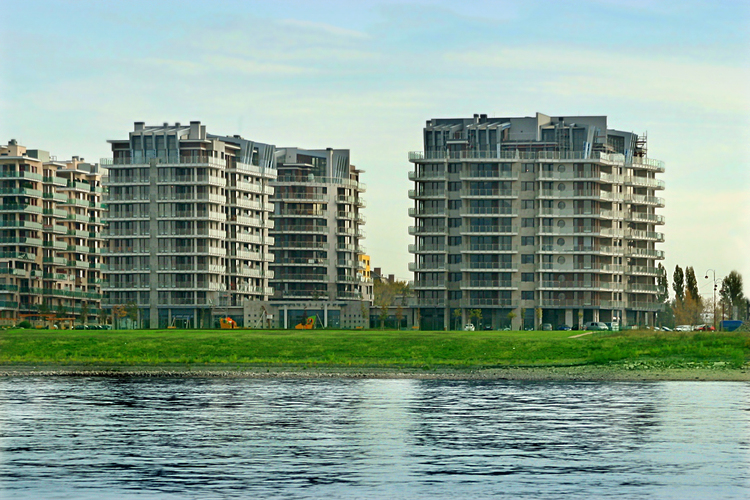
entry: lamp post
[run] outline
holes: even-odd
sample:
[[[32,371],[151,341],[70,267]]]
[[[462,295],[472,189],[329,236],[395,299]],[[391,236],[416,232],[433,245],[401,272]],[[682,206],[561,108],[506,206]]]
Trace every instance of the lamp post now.
[[[716,302],[715,298],[716,296],[717,284],[716,277],[714,269],[708,269],[705,274],[705,279],[708,279],[708,273],[710,270],[713,274],[713,324],[715,330],[716,328]]]

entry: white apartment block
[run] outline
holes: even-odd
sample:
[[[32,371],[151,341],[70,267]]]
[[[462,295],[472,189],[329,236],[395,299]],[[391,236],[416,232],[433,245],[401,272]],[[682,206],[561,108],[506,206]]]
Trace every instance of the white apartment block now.
[[[276,188],[272,200],[276,206],[272,216],[275,225],[271,232],[275,241],[272,251],[276,255],[272,267],[275,274],[271,283],[274,290],[273,300],[298,301],[372,301],[372,282],[365,269],[367,261],[361,241],[365,237],[362,230],[365,220],[361,210],[365,204],[362,196],[366,187],[360,180],[362,171],[350,164],[350,151],[345,149],[330,149],[310,150],[295,148],[280,148],[276,154],[278,178],[271,184]],[[347,321],[342,320],[341,325],[350,326]],[[359,317],[357,325],[362,325]]]
[[[490,118],[483,114],[468,118],[428,120],[424,130],[424,150],[408,155],[415,168],[409,175],[415,186],[408,195],[415,202],[409,213],[416,223],[411,227],[414,281],[422,327],[438,329],[457,327],[468,321],[471,310],[480,309],[484,326],[497,329],[512,322],[514,327],[544,324],[575,326],[590,321],[651,325],[658,310],[657,262],[665,256],[656,246],[665,239],[657,229],[665,220],[656,210],[664,206],[664,200],[656,195],[665,185],[657,176],[664,171],[664,163],[648,157],[646,137],[607,128],[607,116],[550,117],[539,113],[533,117]]]
[[[267,300],[273,292],[269,286],[272,238],[269,234],[272,205],[268,198],[274,192],[270,184],[276,177],[274,158],[275,147],[234,136],[210,135],[199,121],[152,126],[137,121],[128,139],[110,140],[113,157],[102,161],[108,169],[109,237],[110,255],[105,287],[106,307],[138,305],[140,327],[155,328],[173,325],[196,327],[213,327],[215,316],[230,314],[241,323],[243,301]]]
[[[101,285],[105,251],[102,214],[106,208],[102,203],[103,190],[98,165],[84,162],[83,158],[74,157],[68,161],[59,161],[44,150],[29,150],[12,139],[8,145],[0,146],[0,324],[12,325],[23,319],[37,320],[37,324],[49,326],[53,323],[64,322],[69,326],[74,321],[93,323],[97,321],[102,299]]]

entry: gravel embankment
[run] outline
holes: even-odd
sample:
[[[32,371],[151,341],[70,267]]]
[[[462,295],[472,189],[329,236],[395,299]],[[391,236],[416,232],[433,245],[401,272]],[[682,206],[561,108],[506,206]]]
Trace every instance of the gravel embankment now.
[[[442,367],[419,368],[411,367],[270,366],[251,366],[245,365],[223,366],[49,366],[10,366],[0,367],[0,377],[80,377],[163,378],[231,378],[284,379],[342,378],[355,379],[417,379],[494,380],[601,381],[690,381],[694,380],[713,381],[750,381],[750,367],[746,366],[741,369],[727,368],[722,362],[708,365],[673,367],[664,367],[641,364],[630,364],[611,366],[528,367],[478,368],[454,369]]]

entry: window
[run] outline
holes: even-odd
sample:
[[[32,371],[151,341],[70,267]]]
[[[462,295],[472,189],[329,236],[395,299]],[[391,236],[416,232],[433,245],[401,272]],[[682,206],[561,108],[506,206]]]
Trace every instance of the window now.
[[[558,208],[562,210],[566,208],[566,205],[564,201],[560,201],[558,204]]]
[[[521,245],[524,246],[534,245],[534,236],[522,236],[521,239]]]
[[[448,264],[454,264],[461,263],[461,259],[462,255],[460,254],[449,254],[448,257]]]
[[[449,210],[453,210],[460,209],[462,206],[462,200],[448,200],[448,208]]]
[[[448,238],[448,245],[451,246],[456,246],[461,245],[461,240],[462,240],[461,236],[453,236]]]
[[[522,291],[521,294],[521,299],[524,300],[534,300],[534,291]]]
[[[461,182],[448,182],[448,191],[455,192],[455,191],[459,191],[461,186]]]
[[[534,200],[522,200],[522,209],[534,209]]]
[[[565,184],[561,183],[559,183],[558,186],[558,190],[561,191],[565,191],[566,187]]]
[[[521,281],[524,282],[533,282],[534,280],[534,273],[521,273]]]
[[[459,217],[455,218],[449,218],[448,221],[448,227],[452,228],[461,227],[462,223],[462,219]]]
[[[563,246],[565,244],[565,240],[563,238],[559,238],[557,241],[558,246]]]
[[[451,272],[453,273],[448,273],[448,281],[451,282],[460,282],[462,279],[462,273],[458,272],[459,273]]]
[[[528,182],[522,182],[522,190],[525,191],[534,191],[534,186],[535,184],[536,183],[527,181]]]
[[[521,257],[521,263],[524,264],[533,264],[534,262],[534,254],[522,254]]]
[[[526,173],[533,173],[534,171],[534,164],[532,163],[524,163],[523,166],[523,172]]]
[[[535,225],[534,223],[535,219],[533,218],[523,218],[522,221],[522,227],[534,227]]]

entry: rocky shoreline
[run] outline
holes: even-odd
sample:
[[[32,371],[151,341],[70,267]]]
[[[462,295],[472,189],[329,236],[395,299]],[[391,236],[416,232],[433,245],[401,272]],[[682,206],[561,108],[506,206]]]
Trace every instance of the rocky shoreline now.
[[[726,367],[722,362],[709,365],[678,367],[665,367],[646,365],[515,367],[448,368],[444,367],[380,367],[316,366],[203,365],[197,366],[21,366],[17,365],[0,367],[0,377],[101,377],[124,378],[237,378],[260,379],[374,379],[473,380],[582,381],[750,381],[750,367],[746,366],[740,369]]]

